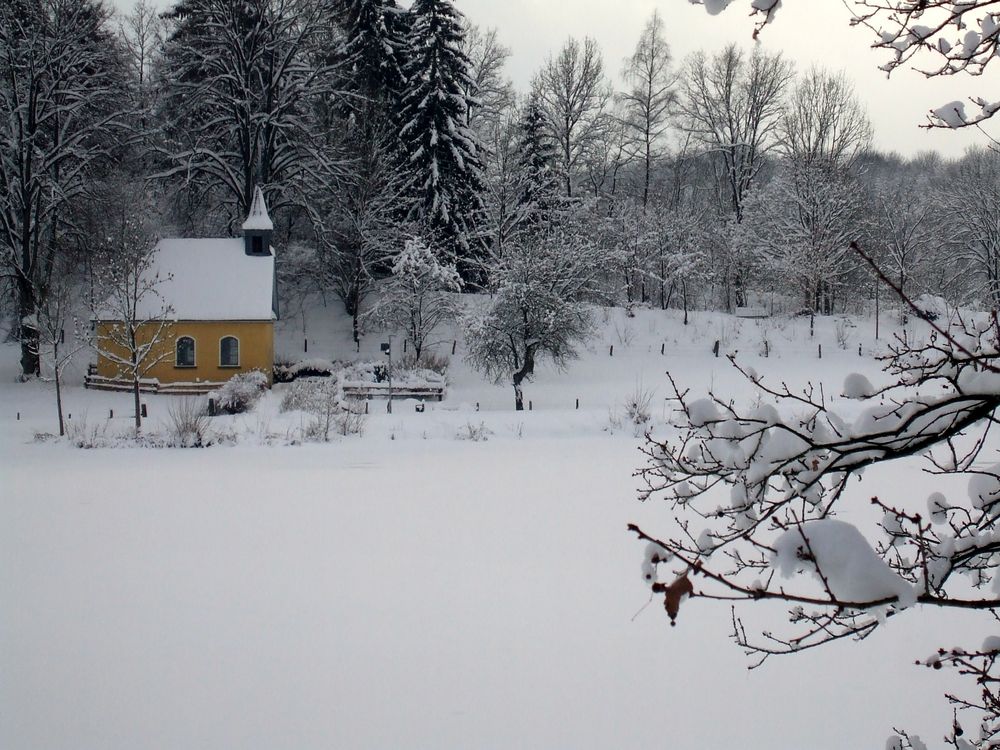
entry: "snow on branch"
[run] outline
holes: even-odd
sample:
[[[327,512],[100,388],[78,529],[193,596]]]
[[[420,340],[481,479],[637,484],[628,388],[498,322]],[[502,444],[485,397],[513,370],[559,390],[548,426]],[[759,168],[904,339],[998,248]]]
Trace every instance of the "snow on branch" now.
[[[874,0],[845,0],[845,4],[854,12],[849,24],[868,28],[874,37],[871,47],[887,52],[888,59],[879,67],[889,75],[898,67],[908,65],[928,77],[949,76],[961,73],[979,77],[1000,51],[1000,4],[993,0]],[[1000,110],[1000,102],[972,96],[967,102],[953,101],[930,111],[926,128],[953,128],[976,127]],[[765,26],[773,21],[782,0],[750,0],[750,15],[757,19],[753,34],[756,39]],[[694,4],[704,5],[709,14],[715,15],[726,9],[735,0],[689,0]],[[967,104],[973,105],[967,113]]]
[[[983,452],[1000,403],[1000,328],[996,316],[987,314],[940,320],[924,342],[899,336],[881,359],[888,382],[876,386],[858,373],[847,378],[842,395],[866,406],[852,418],[834,408],[822,388],[791,389],[784,383],[772,383],[730,357],[731,364],[763,395],[758,406],[746,409],[714,393],[698,399],[671,380],[680,429],[676,437],[664,440],[649,439],[644,449],[648,462],[639,473],[645,482],[642,500],[667,500],[677,523],[671,536],[656,536],[633,524],[628,528],[648,544],[642,574],[674,619],[678,610],[676,582],[682,578],[692,583],[682,596],[730,601],[780,600],[788,605],[788,623],[779,630],[749,634],[734,609],[732,637],[760,664],[773,655],[791,654],[844,639],[864,639],[891,618],[918,605],[995,613],[1000,603],[1000,463],[983,462]],[[854,507],[850,519],[872,517],[867,533],[838,516],[858,495],[854,481],[868,466],[919,456],[928,462],[927,472],[967,478],[966,492],[954,497],[935,492],[926,499],[926,511],[911,498],[869,498],[870,511]],[[952,667],[987,687],[983,701],[948,696],[957,709],[977,709],[990,731],[968,747],[989,747],[1000,721],[1000,697],[992,687],[1000,681],[995,649],[983,651],[942,651],[935,664]],[[899,734],[900,747],[918,747],[903,733]]]

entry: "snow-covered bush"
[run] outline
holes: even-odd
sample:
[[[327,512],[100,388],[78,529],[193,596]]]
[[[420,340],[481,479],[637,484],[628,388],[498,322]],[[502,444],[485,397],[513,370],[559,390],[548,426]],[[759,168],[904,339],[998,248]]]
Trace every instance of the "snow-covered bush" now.
[[[451,361],[447,355],[437,353],[425,348],[421,353],[419,359],[414,355],[410,354],[404,355],[399,361],[398,368],[404,372],[409,372],[421,370],[428,370],[437,374],[443,377],[446,376]]]
[[[282,399],[281,411],[305,411],[310,417],[303,427],[303,438],[312,441],[329,441],[331,433],[343,436],[363,433],[367,419],[362,402],[345,398],[342,381],[338,377],[301,379],[291,384]]]
[[[229,414],[240,414],[251,410],[266,391],[268,382],[265,374],[257,369],[246,373],[240,373],[234,376],[216,391],[209,394],[209,398],[215,400],[218,409]]]
[[[335,363],[319,358],[311,358],[294,362],[276,363],[273,369],[274,381],[280,383],[286,383],[291,382],[301,377],[328,377],[339,367]]]

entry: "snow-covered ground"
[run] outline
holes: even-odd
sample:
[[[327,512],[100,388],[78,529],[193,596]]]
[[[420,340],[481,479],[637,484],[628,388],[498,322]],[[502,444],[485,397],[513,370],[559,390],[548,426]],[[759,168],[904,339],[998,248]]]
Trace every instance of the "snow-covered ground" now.
[[[15,384],[16,350],[0,346],[0,748],[19,750],[110,748],[829,748],[880,747],[894,725],[934,739],[949,725],[942,674],[912,665],[939,645],[980,641],[989,622],[925,612],[904,613],[863,643],[841,643],[745,671],[746,659],[726,637],[731,628],[728,606],[699,600],[686,602],[673,629],[639,575],[643,549],[625,530],[627,521],[669,530],[667,507],[635,500],[640,439],[610,416],[636,388],[652,390],[656,429],[669,431],[665,369],[698,392],[710,387],[752,402],[757,394],[711,349],[715,339],[759,371],[796,384],[811,378],[836,395],[849,371],[878,378],[870,320],[852,327],[824,318],[811,339],[808,319],[751,321],[700,313],[684,328],[676,312],[640,311],[634,319],[610,310],[589,350],[564,374],[545,369],[525,391],[534,411],[514,413],[511,387],[488,384],[463,364],[460,334],[445,334],[442,353],[458,340],[447,399],[419,414],[405,401],[389,415],[374,407],[364,434],[324,444],[286,445],[302,416],[279,414],[280,387],[253,413],[219,422],[245,435],[241,444],[200,450],[129,448],[85,450],[33,436],[55,430],[54,398],[47,383]],[[335,308],[317,308],[282,323],[277,351],[287,357],[345,358],[350,354],[349,323]],[[66,394],[66,410],[93,427],[127,431],[129,395],[87,392],[76,384]],[[870,472],[854,493],[862,514],[872,493],[923,504],[930,483],[911,465]],[[151,431],[163,426],[170,398],[148,397]],[[358,357],[377,357],[379,336],[369,336]],[[767,611],[745,607],[748,625],[764,623]],[[460,440],[483,426],[488,441]]]

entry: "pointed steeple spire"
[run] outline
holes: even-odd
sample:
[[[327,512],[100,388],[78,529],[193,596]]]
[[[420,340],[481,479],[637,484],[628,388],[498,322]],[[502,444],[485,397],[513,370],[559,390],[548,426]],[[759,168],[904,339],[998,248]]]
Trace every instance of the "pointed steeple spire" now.
[[[273,231],[273,224],[269,216],[264,196],[261,188],[257,185],[250,209],[246,219],[242,226],[243,231],[251,230],[268,231]]]
[[[255,190],[254,197],[248,214],[242,226],[245,245],[245,251],[247,255],[256,256],[271,256],[270,246],[273,229],[273,224],[268,214],[267,208],[262,190],[258,185]]]

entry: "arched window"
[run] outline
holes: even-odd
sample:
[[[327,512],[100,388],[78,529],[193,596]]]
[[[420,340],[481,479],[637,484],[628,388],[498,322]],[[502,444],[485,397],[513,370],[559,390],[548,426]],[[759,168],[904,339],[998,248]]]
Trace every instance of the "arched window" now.
[[[175,359],[175,367],[195,367],[195,340],[191,337],[187,336],[183,336],[178,338],[176,342]]]
[[[230,336],[225,336],[220,341],[220,367],[239,367],[239,341],[236,337]]]

